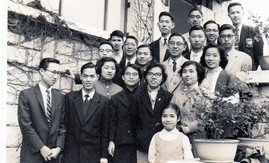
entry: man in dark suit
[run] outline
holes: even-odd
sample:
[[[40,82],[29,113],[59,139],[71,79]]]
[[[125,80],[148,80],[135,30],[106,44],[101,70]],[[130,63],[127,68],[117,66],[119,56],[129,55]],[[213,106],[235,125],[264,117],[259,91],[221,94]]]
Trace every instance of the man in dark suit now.
[[[45,58],[41,60],[39,67],[39,72],[41,76],[41,80],[37,86],[21,91],[19,95],[18,112],[18,120],[22,135],[22,142],[20,158],[20,163],[43,163],[47,162],[54,163],[58,162],[58,156],[60,152],[64,146],[65,134],[65,130],[63,125],[64,105],[64,97],[61,93],[56,90],[51,88],[57,80],[59,75],[60,62],[58,60],[51,58]]]
[[[87,63],[81,67],[81,73],[80,77],[82,82],[83,87],[81,90],[68,93],[65,96],[65,101],[66,105],[65,110],[65,124],[67,132],[64,153],[64,162],[67,163],[107,163],[108,141],[108,114],[109,116],[108,104],[109,100],[105,97],[98,94],[92,84],[99,78],[96,72],[96,66],[91,63]]]
[[[259,65],[259,61],[258,57],[263,55],[263,47],[264,43],[261,37],[255,32],[254,28],[242,24],[243,14],[244,16],[244,11],[242,5],[239,3],[235,2],[228,5],[228,15],[230,18],[234,27],[236,28],[236,34],[235,49],[242,51],[246,53],[251,57],[252,61],[252,70],[256,70]]]
[[[174,18],[172,14],[168,12],[165,11],[160,13],[159,18],[158,26],[161,33],[161,37],[157,40],[156,40],[151,43],[150,44],[151,53],[155,61],[156,60],[158,62],[162,62],[168,59],[169,55],[168,50],[167,52],[168,47],[167,49],[168,38],[169,38],[171,34],[171,30],[173,29],[175,25],[174,22]]]
[[[110,113],[111,111],[110,118],[109,141],[109,146],[108,150],[110,155],[114,157],[111,160],[111,162],[120,163],[137,163],[136,156],[136,149],[134,135],[131,125],[131,106],[132,104],[131,97],[138,89],[138,84],[142,76],[141,71],[139,66],[132,64],[126,67],[122,72],[122,77],[125,84],[124,90],[112,96],[110,104]]]
[[[132,114],[132,125],[134,128],[137,143],[138,153],[137,158],[139,162],[147,162],[148,158],[147,155],[150,142],[154,134],[159,131],[158,127],[161,123],[161,117],[163,109],[168,106],[173,95],[173,94],[166,91],[159,86],[164,83],[167,77],[164,66],[159,63],[152,61],[148,66],[144,74],[146,80],[146,84],[141,87],[138,92],[133,95]]]

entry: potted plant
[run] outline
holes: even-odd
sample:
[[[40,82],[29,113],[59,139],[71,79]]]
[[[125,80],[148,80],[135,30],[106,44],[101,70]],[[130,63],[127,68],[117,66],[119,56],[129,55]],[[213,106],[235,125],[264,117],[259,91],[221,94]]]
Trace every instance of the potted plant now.
[[[245,84],[238,85],[238,82],[232,86],[223,87],[222,91],[218,94],[217,98],[213,101],[211,107],[201,104],[194,104],[196,114],[199,121],[199,130],[196,135],[196,137],[204,139],[195,139],[194,142],[197,153],[201,160],[207,162],[233,162],[236,152],[238,142],[237,137],[251,137],[260,135],[265,133],[263,129],[263,133],[253,129],[261,122],[269,122],[269,115],[267,111],[269,110],[269,103],[258,103],[253,100],[252,93],[248,91],[244,91],[244,93],[241,93],[241,101],[238,103],[232,103],[225,97],[231,96],[237,93],[238,89],[245,90],[248,88]],[[213,146],[212,143],[217,144],[217,146]]]

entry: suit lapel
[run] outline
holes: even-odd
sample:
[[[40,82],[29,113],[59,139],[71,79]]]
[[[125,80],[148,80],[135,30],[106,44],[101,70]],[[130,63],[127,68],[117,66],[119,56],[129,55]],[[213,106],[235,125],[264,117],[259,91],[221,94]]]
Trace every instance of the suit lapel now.
[[[42,109],[44,114],[46,115],[46,111],[44,105],[43,98],[41,92],[41,91],[38,85],[36,86],[35,87],[35,91],[36,97],[41,107],[41,109]]]
[[[95,111],[99,108],[100,98],[98,94],[96,92],[91,100],[90,104],[86,113],[84,120],[84,126],[90,118],[91,118]]]
[[[75,109],[76,109],[79,119],[82,125],[83,123],[84,118],[83,111],[83,103],[82,94],[82,90],[78,91],[75,93],[73,98],[74,98]]]
[[[154,115],[151,104],[149,95],[147,91],[147,89],[148,88],[144,87],[143,91],[141,91],[143,97],[141,99],[144,104],[145,105],[147,110],[153,115]]]
[[[232,54],[234,55],[230,56],[232,57],[228,59],[228,65],[230,61],[230,65],[228,70],[226,71],[230,72],[233,68],[234,66],[237,62],[237,55]]]
[[[156,51],[157,49],[156,60],[160,62],[161,62],[160,59],[160,42],[161,38],[159,38],[156,45],[157,45]]]
[[[123,92],[125,91],[122,91],[119,95],[119,101],[124,105],[129,108],[129,102],[128,95]]]
[[[164,94],[165,93],[163,89],[160,89],[158,92],[156,99],[155,106],[154,107],[154,111],[155,111],[159,109],[161,105],[163,100]]]
[[[239,46],[244,44],[245,38],[244,38],[247,32],[247,27],[244,25],[242,25],[241,34],[240,32],[240,36],[239,40],[240,38],[239,42]]]

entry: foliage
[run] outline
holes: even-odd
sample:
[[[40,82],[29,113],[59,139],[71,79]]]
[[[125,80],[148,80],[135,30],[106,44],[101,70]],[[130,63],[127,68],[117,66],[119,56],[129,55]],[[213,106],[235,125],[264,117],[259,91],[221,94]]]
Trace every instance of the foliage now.
[[[252,87],[249,87],[245,84],[238,85],[238,83],[230,86],[223,87],[222,92],[218,94],[218,98],[212,101],[212,105],[209,109],[208,105],[195,105],[196,116],[199,121],[199,131],[196,136],[205,138],[214,139],[234,138],[241,137],[251,137],[253,138],[261,136],[269,132],[256,128],[259,123],[269,123],[269,101],[263,101],[260,99],[258,99],[258,104],[254,99],[252,91]],[[239,103],[232,103],[228,100],[224,100],[227,95],[233,95],[239,91],[241,92],[241,99]]]

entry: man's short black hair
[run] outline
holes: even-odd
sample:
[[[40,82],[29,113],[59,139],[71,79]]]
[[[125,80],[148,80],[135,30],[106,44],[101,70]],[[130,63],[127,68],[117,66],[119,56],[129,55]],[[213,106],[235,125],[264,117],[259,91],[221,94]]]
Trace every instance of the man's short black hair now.
[[[39,68],[40,70],[41,68],[45,70],[48,68],[49,63],[53,63],[60,64],[60,61],[54,58],[44,58],[40,61]]]
[[[125,43],[127,39],[131,39],[135,40],[137,46],[138,44],[138,40],[135,36],[132,35],[128,36],[127,36],[125,40]]]
[[[81,74],[83,74],[83,71],[88,68],[94,68],[97,75],[97,67],[91,62],[89,62],[85,64],[81,67],[81,71],[80,69]]]
[[[228,6],[227,11],[229,13],[231,7],[238,6],[240,6],[243,10],[243,8],[242,4],[237,2],[232,2],[234,3],[230,3]]]
[[[234,34],[236,34],[236,30],[232,25],[228,24],[224,24],[220,27],[219,31],[219,35],[220,33],[221,35],[222,31],[227,30],[232,30]]]
[[[188,18],[193,11],[198,11],[203,17],[203,14],[200,8],[196,7],[193,8],[189,11],[188,16]]]
[[[208,20],[203,26],[204,30],[206,30],[206,26],[209,24],[216,24],[219,31],[220,25],[213,20]]]
[[[174,22],[174,17],[170,12],[164,11],[160,13],[159,16],[159,21],[162,16],[166,16],[170,17],[171,21]]]
[[[146,69],[144,73],[144,77],[146,80],[146,77],[150,69],[151,71],[152,68],[159,67],[161,69],[162,73],[163,80],[162,81],[160,85],[161,85],[166,81],[167,77],[167,75],[165,71],[165,67],[160,63],[157,62],[153,60],[154,61],[150,62]]]
[[[109,39],[110,41],[112,37],[115,36],[119,37],[123,39],[124,39],[124,33],[122,31],[118,30],[114,30],[110,35],[110,39]]]
[[[141,69],[138,65],[134,64],[130,64],[128,65],[124,68],[122,72],[122,77],[124,75],[126,70],[127,70],[128,67],[130,67],[134,69],[138,72],[139,78],[140,79],[142,79],[142,74]]]
[[[202,26],[198,25],[195,25],[192,27],[191,28],[189,31],[189,35],[191,35],[192,31],[197,30],[202,30],[206,36],[204,28]]]
[[[104,41],[100,43],[98,47],[98,49],[103,45],[107,44],[107,45],[111,46],[111,47],[114,52],[114,47],[113,46],[110,42],[106,41]]]

